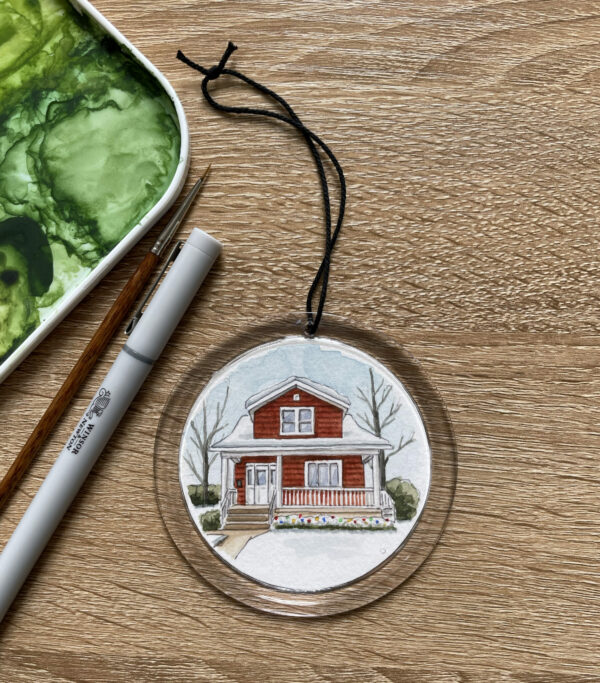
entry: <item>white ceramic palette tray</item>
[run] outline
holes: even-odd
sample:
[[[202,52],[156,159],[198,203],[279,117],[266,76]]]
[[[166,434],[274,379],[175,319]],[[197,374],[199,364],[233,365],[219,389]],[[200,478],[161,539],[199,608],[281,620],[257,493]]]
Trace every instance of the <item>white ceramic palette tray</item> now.
[[[182,106],[170,84],[159,71],[86,0],[69,3],[65,0],[8,0],[0,6],[0,22],[9,37],[0,44],[0,378],[1,382],[106,274],[171,205],[182,189],[189,163],[189,136]]]

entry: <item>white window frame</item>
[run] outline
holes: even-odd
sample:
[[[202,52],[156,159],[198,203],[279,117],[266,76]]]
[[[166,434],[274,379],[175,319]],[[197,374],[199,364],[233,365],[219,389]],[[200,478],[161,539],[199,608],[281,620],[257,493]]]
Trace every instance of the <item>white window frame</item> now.
[[[314,435],[315,431],[315,409],[311,406],[287,406],[283,407],[280,407],[280,435],[286,436],[295,435],[300,435],[305,436],[310,435]],[[304,432],[299,431],[300,420],[299,419],[299,414],[301,410],[309,410],[311,413],[311,432],[303,431]],[[288,411],[292,411],[295,413],[295,417],[294,421],[295,431],[289,432],[283,432],[283,410]]]
[[[317,460],[305,461],[305,467],[304,476],[305,488],[320,488],[343,489],[342,480],[342,460],[333,460],[329,459],[327,460]],[[318,485],[314,487],[309,486],[308,470],[310,464],[315,464],[317,467],[317,474],[319,464],[326,464],[330,465],[334,464],[338,464],[338,472],[339,482],[337,486],[330,486],[322,487]],[[318,473],[316,478],[318,479]]]

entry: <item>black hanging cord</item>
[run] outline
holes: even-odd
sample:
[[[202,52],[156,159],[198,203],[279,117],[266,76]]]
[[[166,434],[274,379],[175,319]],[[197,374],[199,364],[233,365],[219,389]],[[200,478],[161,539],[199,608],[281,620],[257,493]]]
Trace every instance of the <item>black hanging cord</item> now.
[[[237,47],[230,41],[218,64],[207,69],[197,64],[178,51],[177,58],[184,63],[204,75],[201,85],[202,93],[209,104],[215,109],[226,113],[259,115],[273,118],[291,125],[301,132],[310,150],[316,165],[322,191],[325,215],[325,246],[323,258],[307,295],[306,307],[307,321],[306,331],[311,336],[316,334],[320,323],[326,299],[332,253],[341,229],[345,210],[346,198],[346,184],[343,171],[337,159],[331,150],[318,136],[305,126],[286,100],[270,89],[237,71],[225,67],[228,60]],[[265,109],[224,105],[214,100],[208,89],[208,83],[218,78],[223,74],[235,77],[276,101],[279,105],[283,107],[289,116]],[[318,147],[324,152],[331,162],[338,176],[340,187],[340,198],[338,215],[335,228],[332,233],[331,224],[331,203],[328,184],[322,159]],[[321,289],[316,313],[313,313],[313,300],[320,283]]]

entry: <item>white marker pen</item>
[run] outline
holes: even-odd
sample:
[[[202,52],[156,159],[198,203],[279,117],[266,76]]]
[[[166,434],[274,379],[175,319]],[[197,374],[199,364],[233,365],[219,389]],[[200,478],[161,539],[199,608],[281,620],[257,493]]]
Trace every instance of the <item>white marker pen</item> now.
[[[180,250],[173,263],[105,378],[103,382],[5,547],[0,556],[0,622],[2,620],[21,587],[144,381],[213,264],[221,251],[222,245],[209,235],[194,228],[191,235]]]

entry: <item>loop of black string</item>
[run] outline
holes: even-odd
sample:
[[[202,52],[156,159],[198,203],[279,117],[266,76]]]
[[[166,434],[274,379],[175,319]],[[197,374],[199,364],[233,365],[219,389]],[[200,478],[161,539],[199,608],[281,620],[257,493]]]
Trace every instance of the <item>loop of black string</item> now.
[[[301,132],[314,159],[319,177],[323,199],[325,218],[325,246],[323,258],[308,293],[306,303],[307,326],[306,331],[311,336],[316,335],[321,319],[327,294],[332,253],[340,232],[344,216],[346,200],[346,184],[343,171],[335,155],[322,139],[303,124],[298,116],[284,98],[265,86],[237,71],[225,67],[228,60],[237,47],[230,41],[218,64],[208,68],[203,67],[189,59],[180,51],[176,54],[179,60],[204,75],[201,85],[202,93],[208,103],[215,109],[226,113],[258,115],[272,118],[291,125]],[[208,89],[209,82],[217,79],[222,75],[233,76],[274,100],[287,112],[288,116],[277,112],[259,108],[230,106],[219,103],[213,98]],[[327,178],[319,147],[331,162],[339,179],[340,189],[339,209],[335,227],[332,233],[331,203]],[[313,312],[313,301],[320,283],[321,288],[316,313]]]

